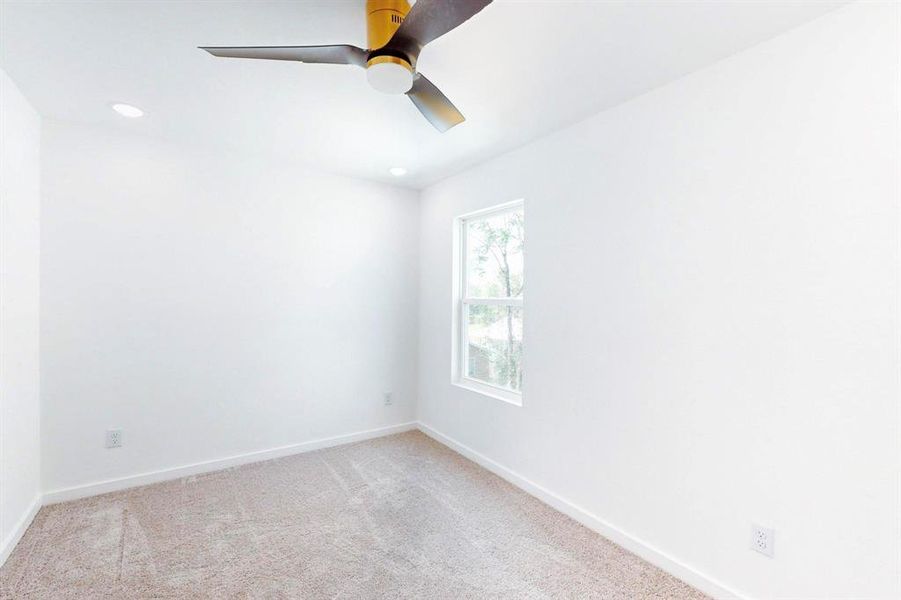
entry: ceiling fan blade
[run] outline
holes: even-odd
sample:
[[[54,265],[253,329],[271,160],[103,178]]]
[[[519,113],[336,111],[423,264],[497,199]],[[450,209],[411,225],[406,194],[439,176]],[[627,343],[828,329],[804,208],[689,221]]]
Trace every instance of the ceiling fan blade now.
[[[437,87],[421,74],[417,73],[412,87],[407,93],[413,103],[431,124],[442,133],[446,131],[465,120],[463,115],[459,111]]]
[[[492,0],[418,0],[410,10],[386,47],[399,50],[411,56],[417,57],[422,47],[460,25],[490,4]]]
[[[259,46],[237,47],[199,47],[217,57],[260,59],[294,61],[309,63],[340,64],[348,64],[365,67],[368,52],[354,45],[320,45],[318,46]]]

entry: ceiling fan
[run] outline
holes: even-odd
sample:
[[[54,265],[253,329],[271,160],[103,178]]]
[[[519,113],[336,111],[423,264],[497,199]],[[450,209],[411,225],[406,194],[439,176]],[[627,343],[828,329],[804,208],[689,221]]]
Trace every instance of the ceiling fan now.
[[[351,45],[223,47],[200,47],[216,57],[245,58],[295,61],[308,63],[347,64],[366,68],[369,84],[378,91],[389,94],[406,94],[430,123],[443,133],[466,119],[441,91],[423,75],[416,71],[416,63],[423,46],[460,25],[488,5],[493,0],[419,0],[411,7],[407,0],[366,0],[368,50]]]

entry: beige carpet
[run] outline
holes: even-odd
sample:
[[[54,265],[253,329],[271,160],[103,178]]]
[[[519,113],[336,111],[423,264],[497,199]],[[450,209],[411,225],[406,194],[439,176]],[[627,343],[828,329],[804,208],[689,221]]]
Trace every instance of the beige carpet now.
[[[412,432],[43,508],[0,572],[1,598],[424,598],[435,599],[488,598],[701,598],[705,596],[594,533],[420,433]]]

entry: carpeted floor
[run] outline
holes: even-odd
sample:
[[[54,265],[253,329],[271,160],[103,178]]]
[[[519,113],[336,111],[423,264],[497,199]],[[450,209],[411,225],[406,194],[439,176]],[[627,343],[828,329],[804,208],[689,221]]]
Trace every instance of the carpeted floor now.
[[[698,599],[706,597],[418,432],[412,432],[43,508],[0,572],[1,598],[426,598],[430,599],[495,598],[653,598]]]

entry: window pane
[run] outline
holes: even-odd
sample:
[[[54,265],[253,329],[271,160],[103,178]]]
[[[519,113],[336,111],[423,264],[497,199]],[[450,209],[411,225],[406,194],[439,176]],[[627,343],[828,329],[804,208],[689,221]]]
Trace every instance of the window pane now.
[[[467,285],[466,296],[475,298],[492,298],[521,297],[523,290],[523,221],[524,214],[522,208],[466,222],[466,281]]]
[[[472,304],[467,306],[467,355],[466,374],[469,378],[480,380],[493,385],[517,391],[521,390],[522,374],[521,370],[523,318],[522,307]]]

